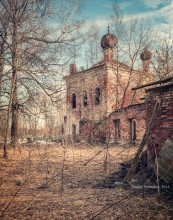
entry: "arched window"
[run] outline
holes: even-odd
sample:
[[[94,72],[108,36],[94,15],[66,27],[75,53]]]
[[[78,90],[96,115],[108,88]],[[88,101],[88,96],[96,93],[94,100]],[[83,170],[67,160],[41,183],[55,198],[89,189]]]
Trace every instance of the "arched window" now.
[[[115,138],[116,140],[120,139],[120,119],[115,119],[117,120],[113,120],[114,124],[115,128],[114,126],[115,130]]]
[[[76,108],[76,94],[74,92],[72,95],[72,108]]]
[[[134,146],[137,138],[137,130],[136,132],[137,128],[136,121],[135,119],[129,119],[130,123],[130,141]]]
[[[88,104],[88,100],[87,93],[88,92],[84,91],[83,96],[83,104],[85,108]]]
[[[87,123],[85,120],[80,120],[79,123],[79,133],[81,134],[85,131],[85,127]]]
[[[98,105],[100,104],[101,92],[100,88],[97,87],[95,90],[95,104]]]
[[[132,138],[135,142],[136,138],[136,122],[137,121],[133,120],[132,126],[133,136]]]

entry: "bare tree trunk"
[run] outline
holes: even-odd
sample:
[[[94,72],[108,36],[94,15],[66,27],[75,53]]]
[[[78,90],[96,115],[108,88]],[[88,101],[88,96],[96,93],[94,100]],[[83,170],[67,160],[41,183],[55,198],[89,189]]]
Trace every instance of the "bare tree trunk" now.
[[[131,68],[130,73],[127,84],[126,85],[123,92],[123,96],[121,106],[122,109],[124,106],[125,101],[127,92],[129,88],[129,87],[131,80],[132,70]]]
[[[117,44],[117,49],[116,54],[117,52],[116,57],[117,61],[115,62],[117,62],[116,75],[116,111],[119,107],[119,91],[118,87],[119,83],[119,61],[118,63],[119,58],[118,53],[119,53],[118,49],[118,45]]]
[[[1,101],[1,96],[2,84],[3,72],[4,68],[4,64],[5,50],[4,48],[6,39],[7,38],[7,34],[5,33],[4,37],[2,37],[2,41],[0,47],[1,45],[0,54],[0,99]]]
[[[12,78],[13,86],[13,91],[11,99],[12,99],[11,108],[12,113],[11,124],[11,144],[15,149],[15,147],[17,143],[17,139],[18,121],[18,111],[17,94],[17,79],[18,63],[17,42],[17,19],[18,21],[17,12],[17,1],[16,4],[14,3],[15,8],[14,9],[15,13],[14,14],[13,27],[12,44],[12,50],[13,48],[12,55]]]
[[[6,125],[5,133],[4,142],[4,156],[6,159],[7,155],[7,144],[8,134],[10,119],[10,115],[12,103],[12,100],[14,96],[16,83],[16,78],[17,76],[16,73],[12,79],[11,87],[10,98],[8,106],[7,118]]]
[[[9,137],[10,129],[10,123],[11,125],[11,145],[15,147],[18,140],[18,122],[19,106],[22,106],[22,109],[25,114],[32,114],[31,106],[37,107],[41,112],[41,105],[38,104],[36,99],[43,90],[55,103],[59,97],[58,93],[62,91],[57,88],[57,81],[59,86],[59,80],[55,76],[57,71],[53,70],[52,66],[55,66],[55,60],[57,60],[57,65],[61,67],[61,60],[65,66],[69,55],[66,58],[66,50],[69,50],[66,45],[69,40],[70,50],[73,44],[79,41],[81,34],[79,36],[78,31],[81,26],[80,22],[73,21],[72,17],[78,12],[79,4],[75,1],[71,4],[70,0],[66,1],[60,0],[60,1],[64,7],[62,9],[61,4],[58,3],[59,7],[56,11],[58,24],[54,29],[55,33],[59,32],[59,36],[52,40],[52,35],[50,38],[50,29],[46,24],[45,18],[50,18],[49,16],[54,10],[50,1],[48,0],[43,1],[41,0],[0,0],[0,8],[8,18],[4,21],[4,16],[0,16],[0,24],[3,34],[4,28],[8,27],[8,34],[7,43],[5,41],[7,52],[5,50],[5,58],[9,68],[7,80],[8,85],[4,90],[7,98],[3,100],[7,107],[4,147],[4,157],[7,157],[7,138]],[[59,21],[59,15],[57,11],[64,12],[65,17],[62,17],[62,21]],[[3,81],[0,74],[0,84]],[[55,58],[54,54],[56,51],[58,55]],[[60,50],[63,51],[63,58],[61,55]],[[50,76],[47,75],[48,71],[50,71]],[[4,27],[1,23],[3,20],[4,22]],[[54,83],[51,77],[55,78]],[[62,28],[63,31],[58,32]],[[72,31],[68,31],[72,28],[73,27]],[[9,78],[12,81],[9,83]],[[9,86],[11,91],[8,90]],[[69,8],[66,8],[67,4]]]
[[[15,148],[16,145],[18,140],[18,106],[16,92],[16,81],[15,84],[14,94],[12,98],[13,98],[12,101],[11,109],[12,113],[11,131],[11,145]]]

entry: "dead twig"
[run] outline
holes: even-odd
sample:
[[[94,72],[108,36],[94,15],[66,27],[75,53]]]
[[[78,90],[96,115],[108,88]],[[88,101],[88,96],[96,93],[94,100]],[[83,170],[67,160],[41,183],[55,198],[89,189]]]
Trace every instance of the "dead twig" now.
[[[90,162],[97,156],[105,150],[107,149],[107,145],[106,147],[99,151],[91,158],[85,163],[82,165],[85,166]]]
[[[119,200],[112,204],[108,205],[106,205],[101,209],[92,217],[89,216],[91,215],[84,216],[83,220],[84,219],[89,218],[91,220],[95,219],[104,212],[113,207],[117,204],[122,202],[123,200],[127,200],[126,199],[134,194],[136,194],[136,192],[133,192],[131,193]]]
[[[9,203],[8,203],[6,207],[2,212],[0,216],[0,218],[2,218],[3,220],[4,216],[4,215],[7,210],[14,200],[24,185],[27,181],[29,176],[28,176],[21,185],[20,187],[13,196]]]

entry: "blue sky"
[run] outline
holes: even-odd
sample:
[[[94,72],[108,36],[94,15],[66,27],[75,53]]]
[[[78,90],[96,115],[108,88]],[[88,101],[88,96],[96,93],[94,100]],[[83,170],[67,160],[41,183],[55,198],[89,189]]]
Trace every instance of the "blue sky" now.
[[[153,30],[158,30],[162,36],[170,34],[168,33],[173,33],[173,0],[116,0],[125,17],[125,19],[129,20],[135,16],[135,17],[144,18],[149,18],[153,27]],[[107,30],[108,22],[108,20],[111,14],[113,14],[112,5],[115,1],[113,0],[85,0],[85,7],[83,11],[83,16],[87,19],[88,23],[93,21],[97,23],[102,32]]]

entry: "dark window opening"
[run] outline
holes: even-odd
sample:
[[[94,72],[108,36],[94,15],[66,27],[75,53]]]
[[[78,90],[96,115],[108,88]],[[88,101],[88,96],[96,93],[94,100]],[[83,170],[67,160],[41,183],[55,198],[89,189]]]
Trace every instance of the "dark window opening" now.
[[[79,133],[82,134],[82,132],[86,124],[86,121],[82,120],[79,122]]]
[[[64,116],[64,123],[68,122],[67,121],[67,116]]]
[[[85,108],[88,104],[88,100],[87,93],[88,92],[84,91],[83,96],[83,104]]]
[[[96,88],[95,91],[95,104],[98,105],[100,104],[101,91],[100,88]]]
[[[72,135],[73,139],[76,139],[76,125],[74,123],[72,126]]]
[[[115,139],[120,139],[120,119],[115,120],[113,121],[115,125]]]
[[[128,120],[130,121],[130,142],[135,145],[135,143],[137,138],[136,131],[136,121],[133,119]]]
[[[74,92],[72,95],[72,108],[76,108],[76,94]]]
[[[132,139],[135,140],[136,140],[136,122],[137,121],[133,120],[132,128],[133,132],[133,136]]]
[[[61,129],[61,134],[64,134],[64,126],[62,124]]]

